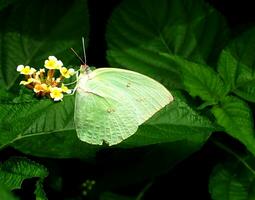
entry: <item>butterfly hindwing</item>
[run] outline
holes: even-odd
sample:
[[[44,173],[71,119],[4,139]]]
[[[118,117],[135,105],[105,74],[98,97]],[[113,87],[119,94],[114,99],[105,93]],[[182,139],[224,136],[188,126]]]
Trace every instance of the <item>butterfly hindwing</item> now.
[[[99,96],[92,93],[82,93],[78,92],[76,95],[76,103],[75,116],[76,130],[79,138],[83,141],[87,142],[91,144],[96,144],[100,145],[104,142],[110,145],[116,144],[120,142],[135,132],[138,126],[138,125],[135,119],[135,116],[131,109],[126,108],[123,104],[119,104],[116,100]]]

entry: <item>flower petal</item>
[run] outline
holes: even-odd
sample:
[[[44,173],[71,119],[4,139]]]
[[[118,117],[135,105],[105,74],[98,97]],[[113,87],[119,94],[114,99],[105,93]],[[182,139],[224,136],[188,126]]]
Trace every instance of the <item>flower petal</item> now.
[[[18,65],[17,67],[17,71],[20,71],[18,72],[22,71],[23,68],[24,70],[24,65]]]

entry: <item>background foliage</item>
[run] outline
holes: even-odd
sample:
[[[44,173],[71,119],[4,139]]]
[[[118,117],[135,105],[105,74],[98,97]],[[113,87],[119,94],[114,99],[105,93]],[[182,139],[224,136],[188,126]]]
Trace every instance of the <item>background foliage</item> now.
[[[191,0],[122,0],[105,3],[98,1],[74,0],[70,1],[48,0],[0,0],[0,156],[0,199],[10,200],[15,199],[98,199],[102,200],[121,199],[161,199],[165,196],[170,199],[178,199],[193,198],[218,200],[231,199],[245,200],[254,199],[254,167],[255,144],[253,115],[255,98],[255,30],[252,22],[245,19],[240,23],[231,18],[231,13],[223,12],[222,6],[226,4],[215,1]],[[87,37],[88,64],[98,67],[109,66],[130,69],[152,77],[166,86],[173,94],[175,100],[138,128],[137,133],[120,144],[112,147],[90,145],[80,141],[76,135],[73,118],[74,96],[65,97],[63,102],[56,103],[46,99],[37,99],[26,89],[19,87],[20,77],[16,71],[16,66],[22,63],[39,67],[49,55],[54,55],[62,60],[64,64],[79,67],[79,63],[69,51],[72,46],[80,52],[81,48],[80,39],[83,35]],[[227,16],[228,21],[221,13]],[[195,188],[194,181],[198,182]]]

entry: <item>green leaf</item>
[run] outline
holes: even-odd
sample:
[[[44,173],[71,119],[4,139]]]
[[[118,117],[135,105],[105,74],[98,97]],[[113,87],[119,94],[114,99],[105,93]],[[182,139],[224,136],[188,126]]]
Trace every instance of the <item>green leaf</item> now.
[[[248,101],[255,103],[255,85],[254,87],[255,83],[254,81],[252,81],[242,86],[239,86],[238,89],[234,90],[234,93],[240,97]]]
[[[218,70],[222,78],[231,90],[236,94],[248,101],[255,102],[255,56],[254,58],[255,50],[255,28],[252,29],[244,33],[229,44],[221,53],[218,65]]]
[[[255,171],[251,168],[248,169],[244,164],[238,161],[234,161],[230,162],[225,162],[227,163],[217,165],[213,171],[210,178],[209,189],[211,196],[213,200],[253,200],[255,197]],[[250,157],[248,158],[251,165],[254,169],[255,165],[254,159]]]
[[[11,101],[14,97],[14,95],[6,90],[2,88],[0,88],[0,103]]]
[[[3,200],[17,200],[17,198],[12,195],[10,191],[7,190],[5,186],[0,183],[0,199]]]
[[[98,147],[93,146],[82,142],[77,138],[74,126],[73,118],[74,100],[74,96],[66,96],[63,101],[57,103],[50,100],[38,100],[34,99],[34,101],[19,103],[6,103],[0,104],[0,128],[1,132],[0,137],[0,145],[2,148],[8,145],[12,145],[13,147],[26,153],[38,156],[65,158],[69,157],[90,158],[94,157]]]
[[[220,14],[202,0],[181,1],[177,0],[124,0],[120,5],[113,13],[108,24],[106,37],[108,46],[107,57],[110,64],[115,67],[125,67],[150,76],[158,80],[164,84],[173,87],[182,88],[179,71],[174,62],[165,57],[162,53],[182,56],[190,60],[205,63],[213,59],[226,39],[226,29],[224,20]]]
[[[183,84],[191,96],[198,96],[205,101],[212,103],[216,103],[226,95],[228,91],[223,82],[219,76],[213,69],[206,65],[203,65],[192,62],[189,62],[182,59],[178,59],[180,63],[180,66],[182,73]]]
[[[34,177],[38,177],[39,179],[36,184],[36,188],[35,192],[36,196],[36,199],[41,200],[47,200],[47,198],[44,193],[41,185],[44,178],[48,176],[48,172],[46,168],[39,164],[26,158],[18,157],[13,157],[0,164],[0,183],[10,190],[16,189],[20,189],[23,181],[26,179],[29,179]]]
[[[57,103],[50,100],[35,100],[30,102],[16,103],[6,103],[0,104],[0,109],[1,113],[0,116],[1,122],[0,127],[3,133],[0,136],[0,144],[3,146],[25,137],[31,137],[35,133],[38,135],[44,134],[48,134],[52,132],[68,130],[72,129],[73,125],[72,114],[73,116],[73,103],[74,99],[71,95],[71,97],[66,97],[63,102]]]
[[[216,119],[218,124],[222,126],[228,134],[237,139],[245,145],[249,151],[253,153],[255,156],[255,139],[253,123],[253,119],[251,111],[248,105],[242,100],[236,97],[231,96],[227,96],[219,105],[215,106],[212,108],[212,112],[214,115]]]
[[[69,52],[71,47],[76,48],[80,47],[80,37],[87,34],[88,30],[88,16],[86,0],[76,0],[61,2],[54,0],[38,0],[34,1],[26,0],[20,0],[15,4],[6,12],[2,13],[1,19],[2,17],[6,20],[1,21],[0,32],[0,85],[9,88],[13,87],[19,75],[16,70],[16,66],[20,64],[30,65],[35,67],[43,65],[46,58],[50,55],[54,55],[63,61],[65,65],[71,64],[75,57]]]
[[[18,0],[0,0],[0,11],[7,7],[13,3],[17,1]]]
[[[11,146],[18,150],[30,155],[38,156],[42,157],[63,158],[78,158],[86,160],[91,160],[95,159],[97,151],[100,149],[98,146],[90,145],[84,142],[80,141],[77,137],[75,130],[71,130],[69,131],[60,131],[52,132],[48,134],[42,134],[37,135],[36,133],[30,137],[25,137],[18,140],[14,142]]]
[[[34,193],[36,197],[36,200],[47,200],[46,194],[43,189],[43,184],[42,180],[40,180],[36,182],[36,188]]]

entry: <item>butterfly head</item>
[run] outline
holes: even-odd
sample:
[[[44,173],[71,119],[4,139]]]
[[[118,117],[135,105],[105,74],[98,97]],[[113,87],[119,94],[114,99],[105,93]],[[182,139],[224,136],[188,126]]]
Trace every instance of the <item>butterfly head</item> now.
[[[89,73],[91,71],[88,65],[86,64],[81,64],[80,68],[80,72],[83,73]]]

